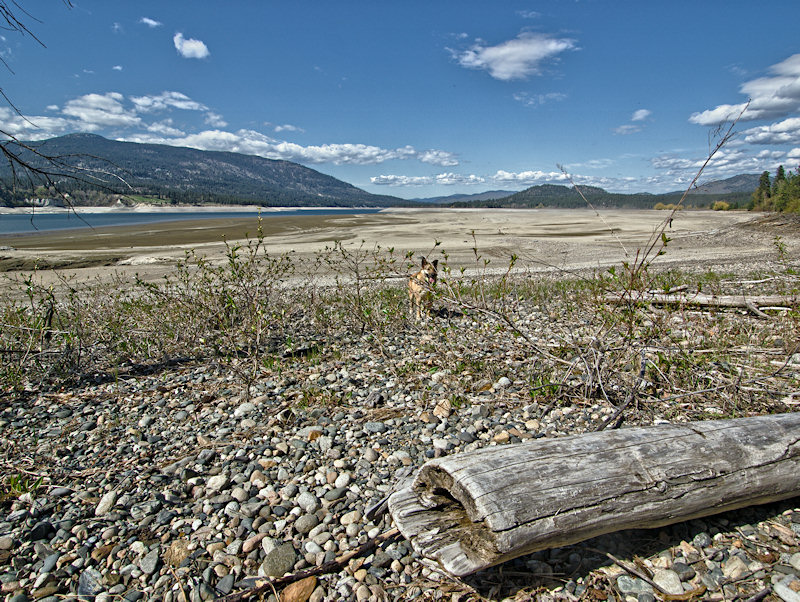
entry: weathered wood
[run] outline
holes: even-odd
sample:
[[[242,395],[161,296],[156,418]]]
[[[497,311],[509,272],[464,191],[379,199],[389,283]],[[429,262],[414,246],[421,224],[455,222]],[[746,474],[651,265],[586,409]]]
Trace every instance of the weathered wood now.
[[[622,429],[487,448],[426,462],[411,485],[389,497],[389,510],[397,527],[421,555],[437,560],[450,573],[461,576],[537,550],[566,545],[622,529],[655,527],[751,505],[770,502],[800,495],[800,412],[768,416]]]
[[[638,301],[662,305],[688,305],[704,307],[729,308],[745,308],[751,310],[767,306],[795,307],[800,304],[800,298],[796,295],[767,295],[755,296],[733,295],[713,295],[701,293],[690,294],[678,293],[635,292],[630,294],[624,294],[612,293],[607,295],[606,299],[612,302],[619,303],[634,301]]]

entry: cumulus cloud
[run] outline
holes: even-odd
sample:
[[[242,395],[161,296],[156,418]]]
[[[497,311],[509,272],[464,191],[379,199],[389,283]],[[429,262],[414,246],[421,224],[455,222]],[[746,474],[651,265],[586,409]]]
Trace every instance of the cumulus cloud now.
[[[161,111],[170,108],[174,108],[184,110],[205,111],[209,108],[201,103],[195,101],[183,93],[175,91],[165,91],[158,95],[151,95],[135,97],[131,97],[131,101],[139,112],[150,112]]]
[[[277,134],[284,131],[295,132],[305,132],[302,128],[289,124],[284,124],[282,125],[275,125],[273,129]]]
[[[100,132],[124,141],[184,146],[205,150],[228,151],[311,164],[325,163],[359,165],[381,164],[391,160],[415,160],[423,163],[445,167],[457,166],[459,162],[455,154],[439,149],[418,149],[409,145],[392,149],[366,144],[336,143],[305,146],[273,138],[255,130],[245,129],[226,131],[227,125],[222,116],[212,111],[205,105],[178,91],[166,91],[158,94],[125,98],[121,93],[89,94],[67,101],[64,106],[50,105],[47,110],[60,113],[58,117],[21,117],[6,109],[0,112],[0,129],[29,140],[47,138],[71,132]],[[165,112],[171,113],[174,109],[204,113],[203,120],[212,127],[204,131],[192,132],[184,124],[176,125],[171,118],[163,118]],[[439,178],[444,184],[462,177],[454,174],[440,174]]]
[[[204,118],[204,122],[209,125],[215,128],[220,128],[225,127],[228,125],[222,116],[222,115],[209,111]]]
[[[146,131],[163,136],[178,137],[185,136],[185,133],[179,129],[174,127],[172,119],[168,119],[159,122],[155,122],[146,126]]]
[[[642,121],[648,118],[652,113],[649,109],[639,109],[632,114],[631,120],[632,122]]]
[[[462,67],[485,70],[495,79],[506,81],[525,78],[542,73],[542,64],[549,60],[554,61],[563,52],[576,49],[576,41],[568,38],[560,38],[546,34],[523,32],[515,39],[506,41],[491,47],[481,40],[477,40],[470,49],[459,52],[451,51]]]
[[[114,65],[112,68],[112,70],[117,71],[122,71],[123,69],[124,68],[120,65]]]
[[[60,117],[38,116],[31,116],[23,117],[8,107],[0,107],[0,130],[16,138],[30,141],[35,140],[45,139],[72,131],[75,124],[73,120],[65,119]]]
[[[178,137],[156,136],[149,134],[131,134],[124,137],[125,141],[183,146],[205,150],[225,151],[256,155],[262,157],[311,164],[331,163],[337,165],[361,165],[380,164],[390,160],[406,160],[415,159],[423,162],[437,164],[452,164],[451,154],[443,151],[419,151],[409,146],[393,149],[387,149],[371,145],[359,144],[330,144],[305,146],[290,142],[277,140],[253,130],[243,129],[233,132],[217,129],[213,129]]]
[[[749,144],[768,145],[800,144],[800,118],[796,117],[792,117],[776,123],[749,129],[743,132],[744,141]]]
[[[173,41],[176,49],[181,56],[185,58],[191,58],[202,59],[208,57],[210,53],[205,43],[199,40],[190,38],[186,39],[181,32],[174,34]]]
[[[741,120],[746,121],[782,118],[800,110],[800,54],[795,54],[768,69],[770,75],[751,80],[740,85],[740,92],[751,99],[748,107],[746,102],[735,104],[723,104],[711,109],[695,113],[690,118],[690,122],[706,126],[717,125],[736,118],[742,113]]]
[[[511,172],[503,170],[498,170],[492,177],[493,181],[499,184],[507,185],[526,186],[531,186],[546,183],[564,183],[568,181],[567,177],[561,172],[547,172],[536,170],[531,170],[519,172]]]
[[[765,149],[756,153],[750,152],[745,147],[719,150],[706,167],[703,173],[705,179],[719,179],[743,173],[757,173],[774,168],[788,157],[787,152],[781,150]],[[707,157],[688,158],[671,155],[660,155],[651,159],[651,165],[665,175],[679,181],[689,181],[705,162]]]
[[[111,92],[104,94],[88,94],[68,101],[62,110],[62,114],[76,119],[83,130],[93,132],[107,127],[120,128],[135,127],[141,125],[141,118],[133,111],[126,109],[123,105],[124,98],[120,93]]]
[[[164,25],[160,22],[151,18],[146,17],[142,17],[139,21],[139,23],[146,25],[151,28],[156,28]]]
[[[484,183],[487,179],[473,174],[467,175],[452,173],[442,173],[434,176],[383,175],[371,177],[370,180],[373,185],[379,185],[399,187],[435,185],[443,185],[447,186],[456,185],[471,185]]]

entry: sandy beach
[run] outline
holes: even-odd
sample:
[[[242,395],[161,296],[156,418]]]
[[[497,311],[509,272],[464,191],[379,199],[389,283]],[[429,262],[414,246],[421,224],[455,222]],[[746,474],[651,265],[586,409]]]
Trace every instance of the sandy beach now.
[[[379,245],[403,254],[440,256],[445,250],[452,266],[475,266],[473,247],[498,267],[507,266],[511,254],[517,254],[520,269],[537,270],[602,268],[633,259],[669,216],[668,212],[649,210],[518,210],[390,209],[371,214],[288,216],[272,214],[261,220],[265,246],[270,254],[292,253],[299,258],[309,258],[338,240],[348,247]],[[82,229],[0,237],[0,265],[4,271],[28,270],[35,264],[80,278],[95,278],[115,273],[157,279],[172,271],[177,261],[190,249],[212,260],[222,259],[226,240],[232,243],[257,235],[258,221],[253,215],[222,220],[198,219],[133,226]],[[790,257],[800,252],[800,234],[797,227],[772,228],[761,225],[764,215],[743,212],[684,211],[677,213],[665,232],[671,240],[660,263],[682,265],[699,262],[748,261],[776,256],[775,236],[780,235]],[[40,277],[47,281],[52,270],[40,270]]]

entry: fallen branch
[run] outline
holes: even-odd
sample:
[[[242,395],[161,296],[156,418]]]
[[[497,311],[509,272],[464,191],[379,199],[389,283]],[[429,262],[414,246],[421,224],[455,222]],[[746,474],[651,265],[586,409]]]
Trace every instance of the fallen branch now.
[[[482,449],[429,461],[421,468],[412,485],[391,495],[388,508],[398,528],[420,555],[436,560],[451,574],[462,576],[538,550],[564,546],[606,533],[633,528],[652,528],[747,506],[781,500],[800,494],[800,412],[747,418],[628,428]]]
[[[790,308],[800,305],[800,296],[794,295],[765,295],[748,297],[743,295],[712,295],[701,293],[696,293],[692,295],[684,294],[655,293],[647,292],[629,292],[627,293],[610,293],[605,296],[606,300],[613,303],[644,302],[659,305],[684,305],[719,308],[742,308],[751,311],[760,317],[767,317],[758,307],[769,306],[773,308],[777,306]]]

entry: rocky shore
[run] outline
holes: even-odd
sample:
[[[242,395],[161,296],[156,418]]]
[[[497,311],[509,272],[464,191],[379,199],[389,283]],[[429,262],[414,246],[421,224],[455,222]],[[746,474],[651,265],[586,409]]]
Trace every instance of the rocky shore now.
[[[489,382],[438,368],[435,335],[420,327],[393,338],[382,357],[360,336],[345,336],[331,346],[257,382],[249,398],[227,369],[212,363],[179,363],[87,385],[68,391],[33,395],[24,403],[3,406],[0,415],[3,471],[29,479],[29,491],[16,499],[4,499],[0,516],[0,579],[5,600],[209,600],[255,587],[261,578],[299,572],[335,560],[391,530],[391,517],[369,520],[366,510],[427,459],[489,445],[510,445],[534,437],[553,437],[590,430],[615,411],[609,403],[566,403],[546,408],[531,400],[529,388],[514,375],[524,359],[515,350],[498,347],[483,358],[496,362],[498,378]],[[302,580],[288,599],[333,600],[488,599],[663,599],[663,594],[627,566],[654,582],[674,599],[745,599],[764,591],[790,602],[800,597],[800,500],[691,521],[656,530],[611,534],[583,544],[536,553],[459,582],[419,559],[404,540],[391,537],[375,550],[351,559],[342,569]],[[412,362],[429,370],[404,371]]]
[[[591,431],[616,414],[631,390],[639,391],[640,401],[625,408],[623,425],[796,410],[800,360],[794,314],[777,309],[770,320],[742,310],[709,311],[700,307],[654,310],[625,334],[612,328],[596,307],[581,305],[555,281],[539,298],[520,296],[508,310],[528,339],[477,312],[456,307],[420,324],[401,318],[383,332],[360,331],[351,324],[318,333],[296,318],[294,341],[281,343],[272,363],[264,362],[248,388],[240,377],[247,358],[174,358],[162,364],[129,364],[85,377],[67,389],[29,387],[27,394],[0,401],[0,465],[4,487],[0,501],[0,591],[5,601],[118,600],[295,600],[603,600],[800,600],[800,499],[740,510],[657,529],[614,533],[571,546],[534,553],[463,579],[453,579],[416,553],[394,532],[390,515],[371,516],[368,510],[428,459],[485,447]],[[698,274],[718,269],[729,276],[716,282],[720,294],[786,292],[798,286],[785,260],[758,263],[769,276],[752,277],[753,262],[698,265]],[[714,343],[729,336],[718,360],[710,358]],[[651,366],[646,379],[637,377],[639,357]]]

